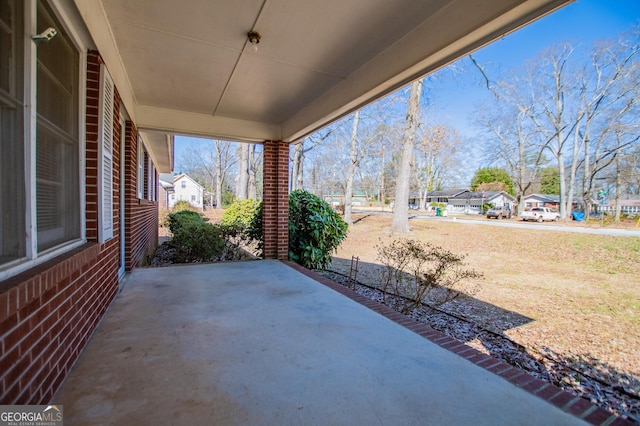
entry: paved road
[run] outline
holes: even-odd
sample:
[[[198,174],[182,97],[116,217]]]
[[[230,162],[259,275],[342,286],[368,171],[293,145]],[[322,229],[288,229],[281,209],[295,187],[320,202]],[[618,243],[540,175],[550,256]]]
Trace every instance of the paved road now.
[[[438,217],[418,214],[409,216],[414,220],[418,219],[444,221],[470,224],[516,228],[521,228],[546,231],[555,231],[603,235],[626,237],[640,237],[640,228],[632,229],[596,228],[590,228],[575,226],[569,226],[553,223],[539,223],[510,220],[478,219],[470,219],[462,217],[453,216],[449,217]],[[357,213],[368,214],[390,215],[393,214],[389,212],[371,211],[366,211],[357,211]]]

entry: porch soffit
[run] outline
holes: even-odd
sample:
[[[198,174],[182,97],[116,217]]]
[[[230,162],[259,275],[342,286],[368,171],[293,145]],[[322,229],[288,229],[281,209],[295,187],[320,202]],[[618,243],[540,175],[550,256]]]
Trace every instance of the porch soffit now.
[[[566,4],[571,0],[393,0],[306,0],[187,0],[179,2],[172,0],[102,0],[95,2],[73,0],[122,94],[125,105],[139,128],[146,131],[193,135],[244,141],[284,140],[292,142],[440,67]],[[251,50],[246,34],[253,29],[263,34],[257,53]]]

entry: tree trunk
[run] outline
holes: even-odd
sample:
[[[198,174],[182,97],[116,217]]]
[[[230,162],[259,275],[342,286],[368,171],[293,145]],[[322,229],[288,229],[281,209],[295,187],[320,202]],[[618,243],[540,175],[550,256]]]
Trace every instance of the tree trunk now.
[[[403,135],[401,157],[396,186],[394,205],[394,216],[391,228],[391,233],[403,235],[409,232],[408,209],[412,158],[415,144],[415,137],[418,125],[418,115],[419,105],[422,88],[422,79],[411,84],[411,89],[408,108]]]
[[[382,207],[382,210],[384,210],[385,202],[385,177],[384,173],[385,161],[385,155],[384,144],[382,145],[381,160],[380,185],[380,188],[378,196],[378,200]]]
[[[572,217],[573,203],[573,196],[575,192],[577,170],[578,168],[578,158],[581,147],[580,146],[581,139],[578,131],[574,132],[574,141],[572,157],[570,172],[569,177],[569,186],[566,199],[566,209],[569,219],[573,218]]]
[[[222,176],[222,167],[220,162],[218,162],[217,167],[215,182],[216,194],[216,209],[221,209],[222,207],[222,190],[223,184],[221,176]]]
[[[222,191],[225,171],[224,173],[223,157],[222,159],[223,150],[220,141],[214,141],[217,157],[215,177],[216,197],[216,209],[222,209]]]
[[[257,173],[256,154],[255,156],[256,148],[256,144],[249,144],[249,160],[248,193],[248,198],[255,200],[257,199]]]
[[[344,221],[349,225],[353,225],[352,216],[352,205],[353,185],[354,177],[356,172],[358,160],[357,155],[357,136],[359,120],[359,111],[357,111],[354,116],[354,120],[351,143],[349,168],[347,177],[345,193],[344,216]]]
[[[301,188],[302,178],[302,167],[304,146],[304,142],[302,141],[294,146],[294,151],[291,170],[291,175],[290,190],[293,191]]]
[[[564,220],[566,217],[566,195],[567,197],[566,188],[565,168],[564,161],[564,156],[561,150],[557,154],[558,167],[559,173],[559,209],[560,219]]]
[[[239,149],[240,147],[240,156],[238,170],[238,176],[236,190],[236,198],[241,199],[248,199],[249,166],[249,145],[245,143],[241,143]]]
[[[616,155],[615,160],[616,177],[615,178],[615,213],[614,220],[616,223],[620,223],[621,211],[620,195],[621,193],[621,182],[620,159],[620,155]]]

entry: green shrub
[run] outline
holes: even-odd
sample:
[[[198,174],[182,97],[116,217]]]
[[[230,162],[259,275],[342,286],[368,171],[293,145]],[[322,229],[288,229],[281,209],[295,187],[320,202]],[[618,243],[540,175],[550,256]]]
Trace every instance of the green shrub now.
[[[263,228],[262,216],[263,212],[263,206],[262,202],[258,202],[255,209],[254,214],[251,219],[248,227],[246,231],[248,238],[254,241],[256,246],[256,250],[255,254],[261,257],[263,254],[264,241]]]
[[[204,262],[212,261],[220,256],[225,246],[225,241],[219,226],[213,225],[207,222],[199,213],[188,210],[182,210],[169,215],[169,226],[173,236],[169,244],[176,249],[176,262],[181,263]]]
[[[247,199],[243,200],[237,200],[223,213],[220,224],[227,227],[232,227],[242,229],[246,229],[251,223],[252,219],[255,215],[259,202],[252,199]]]
[[[289,259],[311,269],[323,269],[331,263],[332,254],[347,235],[347,225],[328,203],[316,196],[304,190],[296,190],[289,195]]]
[[[329,265],[332,258],[332,254],[347,235],[347,225],[337,213],[333,210],[329,204],[311,193],[301,190],[296,190],[289,195],[289,259],[310,269],[322,269]],[[259,203],[247,231],[248,236],[258,242],[259,255],[262,255],[263,244],[262,203]]]

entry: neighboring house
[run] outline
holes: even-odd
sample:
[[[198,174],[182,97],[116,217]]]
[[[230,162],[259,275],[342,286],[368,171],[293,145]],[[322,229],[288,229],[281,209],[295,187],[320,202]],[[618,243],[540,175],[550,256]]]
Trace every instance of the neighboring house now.
[[[505,191],[490,191],[478,192],[464,191],[450,198],[447,207],[450,213],[463,213],[470,214],[479,213],[482,209],[482,205],[490,204],[496,207],[507,207],[512,210],[516,199]]]
[[[194,207],[202,209],[204,205],[204,187],[196,182],[194,179],[185,174],[181,174],[174,177],[173,182],[173,192],[169,198],[169,208],[173,208],[178,201],[187,201]]]
[[[539,194],[530,194],[523,197],[523,201],[525,210],[538,207],[545,207],[552,208],[557,210],[559,207],[559,195]]]
[[[523,197],[523,201],[525,210],[537,207],[546,207],[554,209],[559,210],[560,199],[559,195],[543,194],[531,194]],[[574,197],[572,201],[573,209],[582,209],[583,200],[582,197]]]
[[[214,192],[210,192],[205,190],[204,193],[203,197],[203,201],[205,208],[207,207],[211,207],[215,206],[216,201]]]
[[[352,197],[352,206],[355,207],[368,206],[368,201],[365,191],[355,190],[354,189]],[[326,202],[333,206],[344,205],[345,201],[345,196],[341,193],[335,193],[332,195],[326,195],[323,197]]]
[[[428,206],[432,203],[449,204],[449,200],[464,193],[469,192],[469,190],[465,189],[448,189],[442,190],[431,191],[427,193],[426,200],[426,205]],[[420,205],[421,197],[418,195],[410,198],[410,204]]]
[[[634,217],[640,215],[640,199],[623,199],[619,200],[621,213],[630,216]],[[616,204],[615,200],[609,200],[609,203],[604,206],[599,205],[595,205],[594,208],[595,211],[600,212],[604,211],[607,215],[614,215],[616,210]]]
[[[159,184],[160,184],[158,201],[160,209],[168,209],[169,207],[171,197],[174,193],[173,175],[169,173],[163,173],[159,175]]]
[[[426,196],[426,207],[428,208],[432,203],[447,204],[449,199],[459,194],[465,192],[469,191],[465,189],[449,189],[447,190],[442,190],[430,191]],[[409,199],[409,209],[419,209],[422,205],[424,195],[420,193],[414,193],[416,192],[410,194]]]

